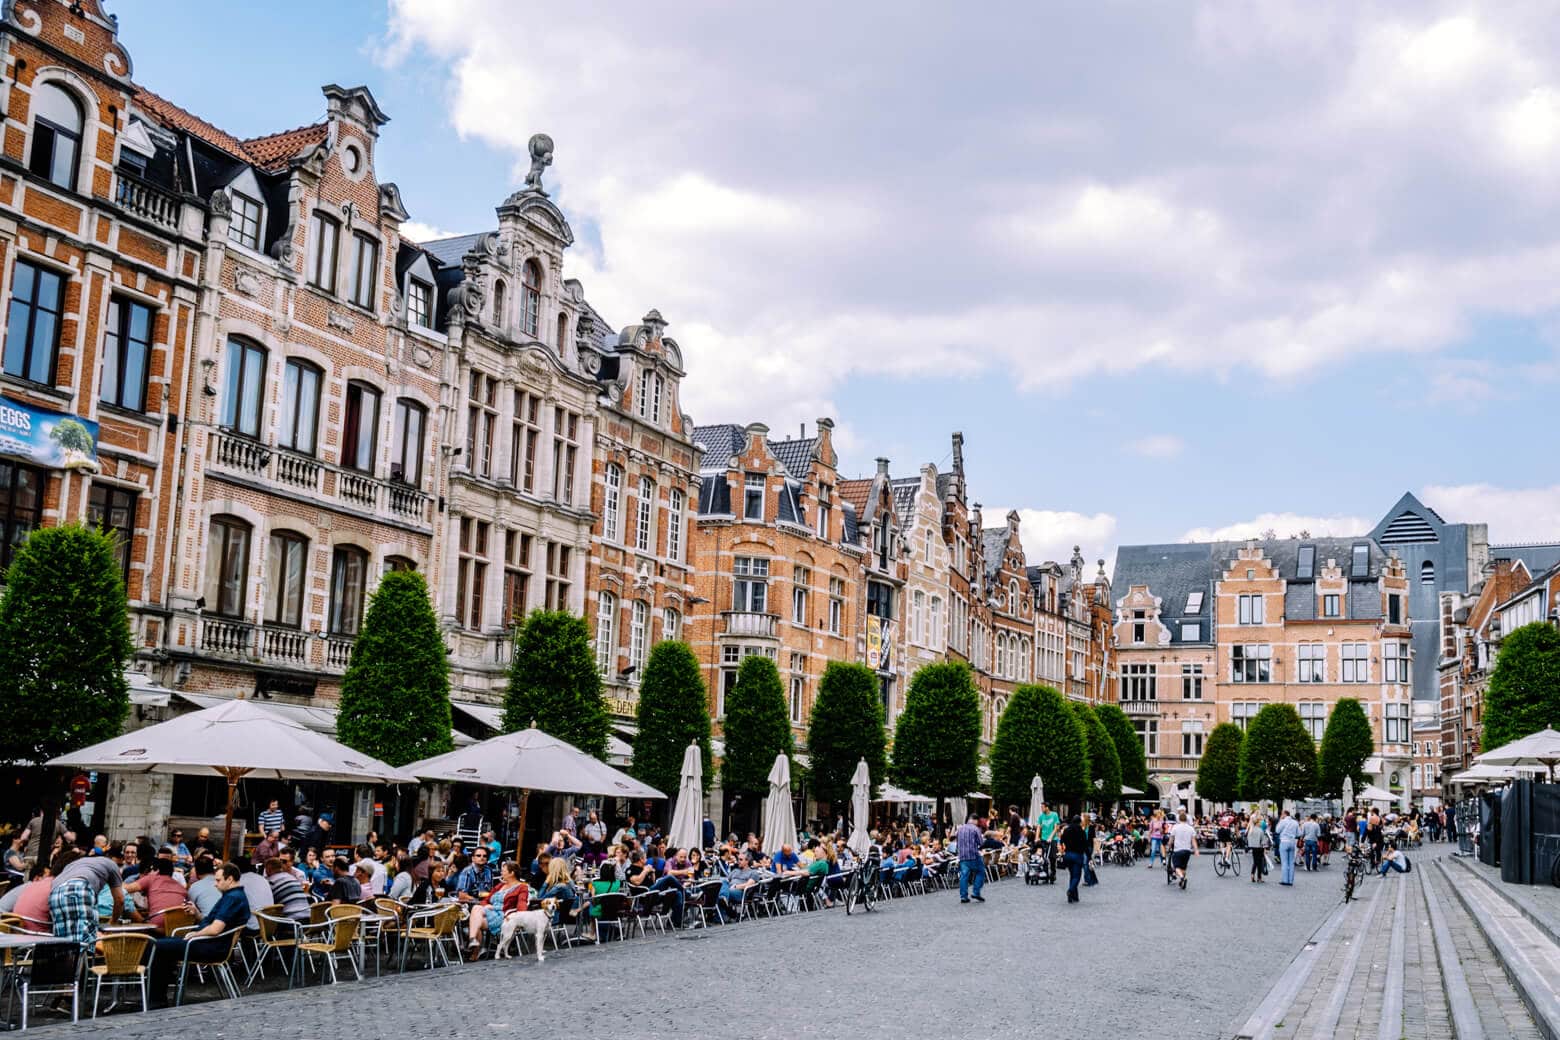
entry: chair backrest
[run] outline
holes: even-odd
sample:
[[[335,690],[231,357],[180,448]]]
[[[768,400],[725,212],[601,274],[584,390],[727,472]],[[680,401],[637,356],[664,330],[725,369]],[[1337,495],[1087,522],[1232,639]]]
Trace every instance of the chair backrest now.
[[[441,936],[457,934],[461,921],[460,906],[452,903],[445,906],[436,920],[434,925],[435,929]]]
[[[621,917],[628,903],[628,897],[622,892],[604,893],[596,897],[592,904],[597,910],[598,920],[609,921],[616,921]]]
[[[334,904],[327,902],[318,902],[310,904],[309,911],[311,924],[318,924],[323,923],[328,919],[327,915]]]
[[[377,913],[395,918],[396,925],[389,925],[386,927],[395,927],[404,922],[407,907],[398,901],[387,897],[379,897],[374,899],[374,907]]]
[[[146,959],[153,945],[152,939],[147,935],[135,933],[119,933],[101,936],[99,943],[107,973],[112,976],[135,975]]]
[[[329,905],[326,910],[326,919],[330,921],[339,921],[345,918],[359,918],[366,912],[362,906],[354,904]]]
[[[242,926],[237,926],[217,936],[210,938],[225,942],[226,946],[220,955],[213,954],[197,955],[192,946],[189,960],[192,963],[211,965],[224,964],[230,960],[238,941],[243,935],[246,929]]]
[[[30,989],[69,985],[74,983],[80,971],[82,950],[75,942],[42,944],[33,949],[28,976]]]
[[[194,925],[199,922],[195,914],[180,907],[176,907],[165,910],[162,915],[162,926],[165,934],[173,935],[176,930]]]
[[[342,915],[333,917],[332,942],[332,952],[339,953],[347,951],[355,940],[360,923],[361,914],[355,915]]]

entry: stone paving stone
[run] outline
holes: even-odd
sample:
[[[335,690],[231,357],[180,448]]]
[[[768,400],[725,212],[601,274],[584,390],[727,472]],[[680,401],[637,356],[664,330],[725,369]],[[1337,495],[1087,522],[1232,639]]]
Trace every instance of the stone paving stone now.
[[[1443,878],[1433,871],[1426,871],[1421,875],[1431,898],[1442,908],[1481,1023],[1492,1040],[1509,1037],[1518,1040],[1540,1040],[1541,1034],[1494,954],[1463,906],[1447,889]]]

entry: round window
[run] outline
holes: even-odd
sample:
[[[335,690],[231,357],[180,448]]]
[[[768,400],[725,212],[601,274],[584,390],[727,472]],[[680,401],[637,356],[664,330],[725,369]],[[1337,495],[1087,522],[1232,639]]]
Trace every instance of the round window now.
[[[361,166],[362,160],[361,154],[357,148],[349,146],[343,151],[342,162],[346,172],[354,174],[358,172]]]

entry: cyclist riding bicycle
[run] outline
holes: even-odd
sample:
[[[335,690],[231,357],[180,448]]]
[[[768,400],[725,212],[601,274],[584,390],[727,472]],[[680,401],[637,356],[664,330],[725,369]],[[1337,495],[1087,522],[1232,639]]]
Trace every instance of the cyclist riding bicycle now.
[[[1216,839],[1219,849],[1219,855],[1225,862],[1229,861],[1234,842],[1233,828],[1236,824],[1236,817],[1233,811],[1228,810],[1217,820]]]

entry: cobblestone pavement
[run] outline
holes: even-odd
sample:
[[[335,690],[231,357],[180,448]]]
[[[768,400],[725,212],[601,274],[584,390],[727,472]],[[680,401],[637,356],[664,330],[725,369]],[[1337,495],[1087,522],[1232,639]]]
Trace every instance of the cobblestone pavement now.
[[[217,1038],[426,1035],[446,1033],[453,1013],[469,1030],[526,1036],[577,1020],[582,1005],[598,1010],[593,1036],[686,1038],[735,1028],[745,1039],[874,1036],[893,1023],[933,1022],[953,1037],[1034,1037],[1037,1018],[1060,1035],[1227,1037],[1259,1004],[1341,900],[1341,862],[1314,874],[1299,872],[1293,888],[1214,876],[1211,855],[1194,859],[1187,892],[1166,886],[1162,869],[1106,867],[1078,906],[1065,905],[1065,887],[1030,887],[1013,878],[986,887],[986,904],[961,905],[952,891],[891,901],[872,914],[847,917],[838,910],[711,929],[706,936],[654,938],[575,949],[536,960],[492,962],[287,993],[248,994],[238,1002],[216,1001],[144,1016],[119,1014],[72,1030],[87,1037],[110,1033],[122,1040],[175,1036]],[[1371,881],[1366,901],[1350,907],[1348,932],[1366,937],[1334,1035],[1315,1028],[1327,995],[1337,988],[1341,965],[1329,960],[1303,992],[1305,1034],[1289,1027],[1280,1036],[1379,1036],[1378,1021],[1363,1012],[1385,987],[1399,892],[1404,892],[1403,1037],[1450,1037],[1444,1005],[1435,1003],[1434,942],[1425,935],[1422,889],[1394,883]],[[1498,987],[1499,967],[1470,973],[1469,985]],[[1531,1036],[1514,1025],[1508,1033],[1490,1027],[1489,1036]],[[1480,941],[1467,925],[1463,941]]]

